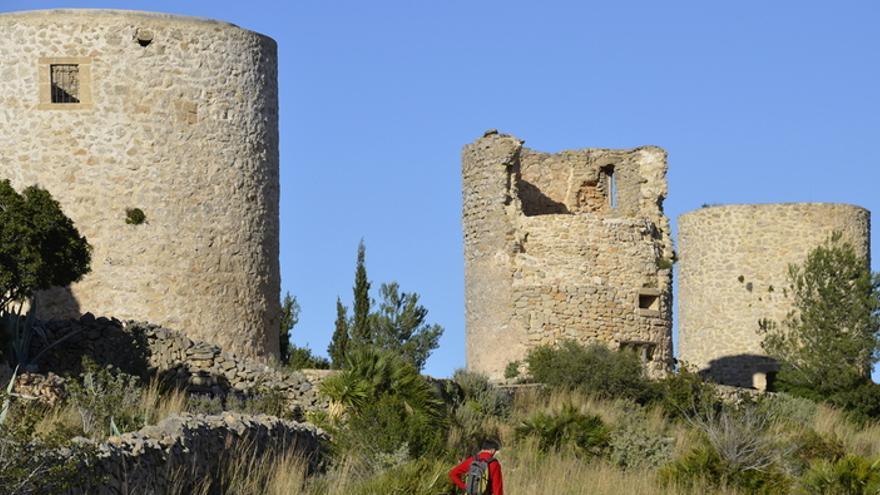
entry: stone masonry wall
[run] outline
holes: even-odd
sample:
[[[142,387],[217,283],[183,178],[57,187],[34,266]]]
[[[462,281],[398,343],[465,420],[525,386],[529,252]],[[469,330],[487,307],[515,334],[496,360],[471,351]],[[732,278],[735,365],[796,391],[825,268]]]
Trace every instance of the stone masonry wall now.
[[[275,369],[260,362],[239,357],[213,344],[189,339],[186,335],[157,325],[135,322],[122,323],[114,319],[98,318],[86,313],[80,320],[51,321],[43,324],[41,329],[49,342],[61,341],[39,360],[44,370],[62,374],[77,373],[83,356],[88,356],[102,365],[112,365],[128,373],[151,376],[157,375],[163,379],[172,380],[192,393],[223,397],[230,392],[241,395],[255,394],[269,390],[278,391],[285,397],[293,415],[300,417],[303,412],[322,408],[326,404],[317,394],[317,380],[298,372]],[[33,356],[43,347],[43,342],[35,342]]]
[[[94,248],[92,272],[70,289],[58,289],[40,295],[38,308],[43,319],[75,317],[86,312],[154,322],[184,331],[193,338],[217,344],[242,356],[265,358],[278,355],[279,296],[278,235],[278,132],[276,43],[270,38],[220,21],[130,11],[88,10],[54,10],[0,14],[0,179],[9,178],[17,189],[36,184],[50,191]],[[77,66],[78,85],[64,86],[77,95],[80,103],[51,103],[52,66]],[[141,208],[146,215],[146,224],[126,225],[126,208]]]
[[[296,451],[313,471],[322,461],[323,452],[321,443],[327,440],[326,434],[312,426],[263,415],[250,416],[233,413],[224,413],[216,416],[182,415],[169,417],[157,424],[132,433],[110,438],[106,443],[98,444],[98,460],[93,466],[84,467],[105,480],[96,486],[71,490],[70,494],[110,495],[176,493],[201,493],[199,483],[203,477],[212,477],[230,455],[239,450],[253,449],[254,455],[281,455],[289,451]]]
[[[827,240],[835,230],[841,232],[844,240],[852,244],[858,254],[869,263],[870,243],[870,212],[860,207],[842,204],[794,204],[735,205],[708,207],[685,214],[679,218],[679,337],[680,359],[702,371],[720,383],[744,387],[766,388],[767,374],[775,371],[776,366],[762,351],[758,322],[766,317],[781,323],[792,308],[788,292],[788,265],[802,263],[810,251]]]
[[[527,150],[517,138],[491,131],[463,149],[463,209],[468,367],[498,380],[509,362],[523,359],[531,347],[570,339],[584,343],[601,342],[613,348],[632,347],[643,356],[651,373],[662,374],[671,363],[671,263],[673,256],[668,220],[661,211],[666,192],[666,154],[656,146],[625,150],[588,149],[550,154]]]

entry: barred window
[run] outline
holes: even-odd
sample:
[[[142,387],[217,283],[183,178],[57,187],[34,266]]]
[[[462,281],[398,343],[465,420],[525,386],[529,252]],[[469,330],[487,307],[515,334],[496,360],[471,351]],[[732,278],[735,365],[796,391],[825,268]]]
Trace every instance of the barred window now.
[[[54,64],[50,66],[51,90],[51,103],[80,103],[80,90],[79,65],[71,64]]]

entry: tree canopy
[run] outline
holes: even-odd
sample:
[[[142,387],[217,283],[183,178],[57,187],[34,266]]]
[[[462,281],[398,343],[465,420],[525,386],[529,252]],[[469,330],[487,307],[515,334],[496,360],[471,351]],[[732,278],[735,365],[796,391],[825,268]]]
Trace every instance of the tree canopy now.
[[[47,289],[54,286],[65,286],[78,281],[90,271],[91,249],[86,239],[78,232],[72,220],[63,213],[59,204],[48,191],[35,186],[28,187],[19,194],[13,189],[9,180],[1,180],[0,185],[0,308],[6,307],[10,302],[31,299],[36,291]]]

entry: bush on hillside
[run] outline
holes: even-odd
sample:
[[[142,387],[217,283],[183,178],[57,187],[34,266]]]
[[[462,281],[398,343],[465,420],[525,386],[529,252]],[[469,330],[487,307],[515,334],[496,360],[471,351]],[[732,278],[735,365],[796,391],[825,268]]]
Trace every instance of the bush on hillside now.
[[[624,351],[613,351],[600,344],[593,344],[585,346],[573,341],[565,341],[557,347],[541,346],[530,351],[526,360],[532,378],[551,387],[565,389],[580,389],[599,398],[621,398],[635,401],[642,404],[651,400],[655,395],[651,384],[644,374],[641,362],[635,354]]]
[[[874,461],[855,455],[847,455],[841,459],[834,461],[821,460],[812,465],[809,471],[805,473],[798,488],[798,493],[813,495],[839,494],[854,495],[880,493],[880,460]]]
[[[123,373],[110,367],[102,368],[89,358],[83,358],[83,372],[78,380],[71,380],[67,387],[68,401],[75,406],[81,417],[83,433],[93,438],[100,439],[118,432],[134,431],[144,426],[145,419],[137,407],[141,394],[138,377]]]
[[[650,430],[648,417],[643,410],[633,410],[624,415],[620,421],[611,432],[609,444],[609,457],[612,462],[623,469],[634,469],[655,468],[666,463],[671,459],[675,441],[674,437]]]
[[[439,450],[444,440],[447,429],[444,404],[439,400],[433,387],[422,377],[414,366],[391,353],[379,349],[366,347],[349,353],[345,368],[342,372],[326,379],[321,385],[320,392],[331,401],[331,413],[328,422],[338,443],[338,454],[344,455],[360,453],[369,456],[393,453],[406,443],[411,457],[417,457],[432,451]]]
[[[516,429],[517,438],[535,437],[541,450],[548,451],[567,446],[573,447],[579,455],[587,457],[600,456],[604,454],[609,444],[610,436],[609,430],[598,416],[581,412],[578,408],[569,403],[564,405],[561,410],[555,413],[540,412],[523,421]]]
[[[48,495],[66,493],[73,487],[89,486],[96,480],[90,473],[81,469],[81,465],[88,465],[93,462],[96,456],[96,450],[86,444],[70,442],[71,435],[61,429],[46,433],[37,433],[36,426],[44,412],[38,407],[17,403],[10,410],[6,421],[0,424],[0,493],[27,495]]]
[[[685,367],[671,374],[653,384],[656,391],[655,400],[668,416],[672,418],[681,418],[692,417],[696,415],[706,416],[715,414],[721,407],[721,399],[714,385],[705,381],[699,374]]]

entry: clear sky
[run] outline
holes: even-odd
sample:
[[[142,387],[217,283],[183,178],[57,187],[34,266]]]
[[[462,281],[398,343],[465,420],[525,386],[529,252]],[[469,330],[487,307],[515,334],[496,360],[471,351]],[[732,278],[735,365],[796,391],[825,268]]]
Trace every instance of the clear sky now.
[[[366,239],[368,273],[375,286],[396,279],[404,290],[419,292],[432,320],[447,329],[425,371],[445,376],[464,364],[463,264],[461,224],[460,149],[490,127],[517,135],[531,148],[547,151],[585,147],[631,147],[653,143],[668,150],[670,195],[664,206],[670,219],[707,203],[815,201],[854,203],[880,213],[880,145],[880,3],[791,1],[683,2],[481,1],[270,1],[0,0],[0,11],[66,7],[138,9],[217,18],[272,36],[280,45],[282,285],[299,299],[303,312],[293,340],[324,354],[332,332],[337,294],[350,306],[357,242]]]

